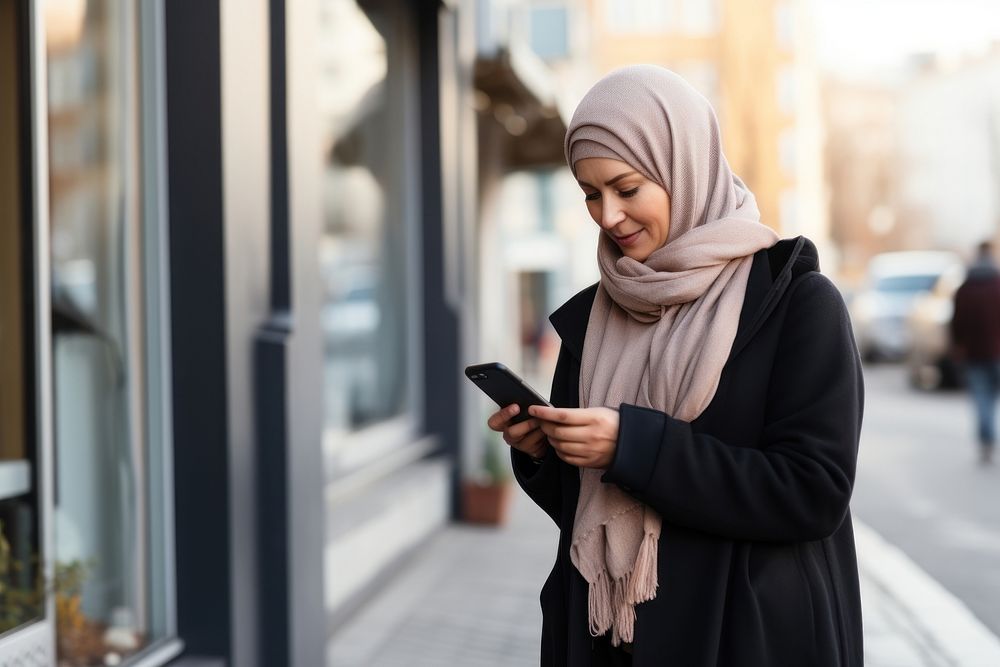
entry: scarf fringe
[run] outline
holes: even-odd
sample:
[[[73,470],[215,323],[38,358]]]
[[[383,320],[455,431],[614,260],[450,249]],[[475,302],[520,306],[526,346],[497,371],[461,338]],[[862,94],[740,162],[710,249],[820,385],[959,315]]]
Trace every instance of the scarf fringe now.
[[[615,622],[613,628],[612,645],[617,647],[623,642],[631,643],[633,640],[633,633],[635,617],[634,607],[626,603],[619,606],[616,611]]]
[[[614,647],[625,643],[633,642],[635,615],[634,605],[653,599],[658,586],[656,567],[659,542],[653,533],[647,533],[641,542],[633,570],[622,577],[611,579],[607,571],[602,569],[595,580],[589,583],[588,604],[589,629],[592,636],[600,636],[612,630],[611,642]]]
[[[640,545],[636,560],[630,578],[626,600],[629,605],[635,605],[655,598],[658,585],[657,570],[658,548],[658,538],[652,533],[646,533]]]
[[[589,630],[592,636],[601,636],[612,630],[611,642],[613,646],[618,646],[623,642],[632,642],[635,617],[634,603],[629,602],[633,579],[631,574],[612,580],[606,571],[601,570],[596,581],[589,583],[588,602]],[[655,572],[654,574],[654,592],[655,590]]]
[[[612,599],[611,586],[606,571],[602,570],[595,581],[589,583],[588,606],[588,611],[590,630],[591,635],[596,637],[604,634],[612,624]]]

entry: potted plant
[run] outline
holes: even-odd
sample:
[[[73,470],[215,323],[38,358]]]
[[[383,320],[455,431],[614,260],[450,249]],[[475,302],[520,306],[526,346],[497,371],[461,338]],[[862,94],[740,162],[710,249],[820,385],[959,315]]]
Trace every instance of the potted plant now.
[[[30,562],[26,563],[15,557],[12,547],[6,536],[6,525],[0,520],[0,633],[13,629],[42,615],[44,607],[44,594],[43,583],[36,556],[31,557]]]
[[[483,444],[483,454],[481,468],[478,474],[463,483],[462,504],[463,519],[467,522],[498,526],[506,523],[512,496],[512,474],[509,461],[508,446],[503,442],[499,433],[487,429]]]

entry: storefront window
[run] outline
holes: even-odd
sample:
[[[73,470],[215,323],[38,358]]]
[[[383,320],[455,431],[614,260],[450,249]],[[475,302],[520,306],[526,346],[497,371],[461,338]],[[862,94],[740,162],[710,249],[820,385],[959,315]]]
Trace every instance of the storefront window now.
[[[144,401],[147,370],[143,360],[143,281],[140,257],[142,226],[140,209],[137,25],[135,3],[111,0],[62,0],[50,3],[46,15],[48,71],[54,429],[55,604],[58,662],[67,667],[120,664],[163,636],[161,582],[151,580],[149,550],[151,517]]]
[[[670,31],[673,25],[673,2],[664,2],[664,0],[605,0],[605,20],[604,25],[609,33],[622,35],[642,33],[653,33]]]
[[[22,77],[27,68],[24,59],[24,23],[13,0],[0,0],[0,635],[41,617],[43,613],[44,587],[39,566],[39,497],[36,417],[34,395],[36,378],[34,338],[32,217],[27,184],[32,169],[26,165],[27,139],[21,130],[27,110]]]
[[[413,214],[413,205],[407,207],[406,156],[407,126],[404,75],[399,65],[406,40],[397,38],[399,18],[368,7],[363,11],[354,0],[322,0],[319,26],[320,78],[318,94],[324,133],[323,230],[319,251],[324,291],[322,322],[325,340],[325,405],[327,433],[348,434],[403,414],[408,408],[407,300],[409,260],[406,216]]]

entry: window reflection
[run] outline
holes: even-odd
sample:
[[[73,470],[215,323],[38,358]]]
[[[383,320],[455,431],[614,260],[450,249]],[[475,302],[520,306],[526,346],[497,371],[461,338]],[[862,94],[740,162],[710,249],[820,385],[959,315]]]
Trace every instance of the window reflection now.
[[[353,0],[324,0],[321,4],[319,98],[324,126],[324,227],[319,251],[324,289],[322,321],[325,339],[326,424],[332,431],[353,431],[400,414],[405,408],[407,376],[404,347],[406,328],[404,293],[406,288],[405,227],[403,219],[403,128],[394,115],[400,106],[400,81],[388,17],[374,10],[362,11]]]
[[[26,164],[26,138],[20,130],[27,108],[21,85],[27,69],[22,46],[28,32],[15,0],[0,0],[0,633],[7,632],[42,616],[43,590],[39,566],[38,486],[36,482],[34,379],[34,347],[32,259],[32,223],[25,179],[30,178],[31,169]]]
[[[136,161],[137,149],[135,19],[133,3],[121,1],[58,0],[47,8],[50,194],[55,445],[55,590],[58,663],[67,667],[115,664],[142,649],[162,631],[148,627],[149,607],[146,552],[144,446],[141,440],[143,413],[134,397],[141,394],[142,370],[130,317],[140,309],[136,249],[139,230]]]

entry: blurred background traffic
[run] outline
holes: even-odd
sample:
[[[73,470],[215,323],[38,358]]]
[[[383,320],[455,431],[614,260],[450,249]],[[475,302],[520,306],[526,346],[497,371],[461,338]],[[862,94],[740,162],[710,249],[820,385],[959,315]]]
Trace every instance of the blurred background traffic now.
[[[174,0],[0,0],[0,633],[0,657],[63,665],[533,664],[537,659],[537,592],[554,557],[555,529],[512,489],[506,447],[484,425],[494,407],[461,374],[465,364],[500,360],[546,394],[560,344],[546,316],[595,279],[597,232],[563,158],[562,139],[575,103],[599,76],[626,63],[653,63],[675,70],[711,101],[719,117],[727,158],[757,197],[763,220],[785,238],[805,234],[818,245],[822,268],[845,294],[866,368],[868,408],[854,503],[865,584],[869,664],[1000,664],[1000,513],[1000,471],[978,463],[975,422],[949,334],[954,296],[981,241],[1000,241],[1000,12],[991,0]],[[917,599],[899,589],[937,591]]]

